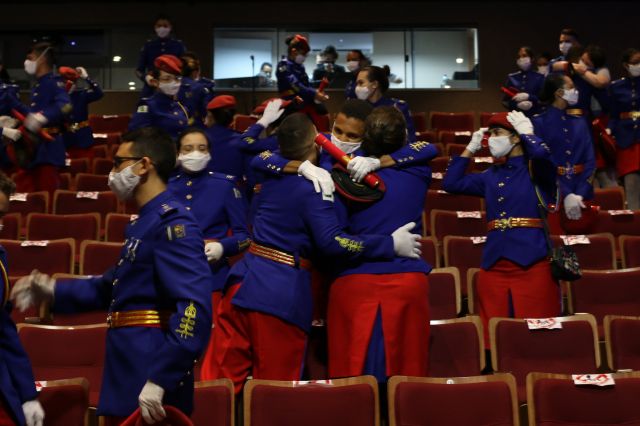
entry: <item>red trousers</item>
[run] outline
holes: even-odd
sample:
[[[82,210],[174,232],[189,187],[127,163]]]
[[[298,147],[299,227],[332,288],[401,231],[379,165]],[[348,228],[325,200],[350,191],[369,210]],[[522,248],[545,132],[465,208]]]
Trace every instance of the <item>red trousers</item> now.
[[[561,295],[559,287],[553,278],[548,260],[544,259],[526,268],[520,266],[506,259],[500,259],[490,270],[481,269],[479,273],[475,291],[478,299],[479,314],[483,323],[485,343],[487,350],[489,346],[489,332],[488,323],[490,318],[497,317],[509,317],[510,313],[509,298],[511,296],[514,318],[545,318],[558,316],[561,312]]]
[[[627,174],[640,170],[640,142],[636,142],[626,148],[617,148],[616,165],[618,176],[621,177]]]
[[[12,414],[9,410],[5,403],[3,398],[0,395],[0,426],[18,426],[13,418]]]
[[[284,380],[300,380],[303,369],[307,338],[307,334],[300,328],[272,315],[236,307],[231,302],[241,283],[228,289],[219,304],[215,315],[217,319],[209,346],[203,360],[200,380],[208,380],[226,377],[231,379],[234,383],[236,394],[240,393],[246,379],[250,374],[257,379]]]
[[[52,202],[54,191],[60,187],[60,180],[58,167],[47,164],[43,164],[37,166],[32,169],[21,169],[17,174],[15,178],[16,190],[18,192],[48,191],[50,196],[50,203]]]
[[[426,376],[428,365],[429,327],[428,276],[422,273],[401,273],[397,274],[357,274],[344,276],[337,279],[330,287],[327,322],[328,329],[329,373],[330,377],[356,376],[362,374],[377,312],[381,313],[387,376],[399,375]]]

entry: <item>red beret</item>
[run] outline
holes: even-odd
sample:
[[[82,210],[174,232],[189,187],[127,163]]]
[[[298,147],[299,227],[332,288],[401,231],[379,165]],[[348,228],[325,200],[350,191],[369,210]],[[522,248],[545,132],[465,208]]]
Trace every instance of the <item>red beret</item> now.
[[[182,61],[174,55],[162,55],[157,57],[154,61],[154,67],[159,70],[175,75],[181,75],[182,71]]]
[[[509,130],[515,130],[513,126],[507,119],[507,112],[497,113],[492,115],[489,120],[487,124],[488,128],[500,127]]]
[[[70,80],[75,82],[79,77],[79,73],[74,69],[69,67],[62,66],[58,68],[58,70],[59,74],[66,80]]]
[[[309,43],[307,38],[299,34],[296,34],[293,38],[290,43],[293,47],[298,48],[309,51],[310,49]]]
[[[218,95],[209,102],[207,106],[207,110],[211,110],[221,108],[236,108],[236,100],[234,96],[228,95]]]
[[[269,98],[256,107],[253,111],[253,115],[254,114],[258,115],[263,113],[268,103],[274,100],[280,98]],[[284,109],[292,103],[292,100],[283,100],[280,109]]]

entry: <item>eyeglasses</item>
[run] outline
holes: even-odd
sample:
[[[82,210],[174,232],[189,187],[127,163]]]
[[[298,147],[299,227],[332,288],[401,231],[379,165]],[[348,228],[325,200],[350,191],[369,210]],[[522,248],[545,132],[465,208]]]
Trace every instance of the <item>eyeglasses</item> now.
[[[124,162],[129,161],[138,161],[142,159],[144,157],[126,157],[114,156],[113,159],[113,168],[119,168]]]

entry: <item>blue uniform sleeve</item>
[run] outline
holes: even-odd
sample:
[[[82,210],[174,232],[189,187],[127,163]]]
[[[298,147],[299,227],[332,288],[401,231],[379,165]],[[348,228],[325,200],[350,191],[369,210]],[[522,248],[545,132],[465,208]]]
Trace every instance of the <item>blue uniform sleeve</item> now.
[[[154,266],[158,279],[159,291],[169,300],[175,303],[176,312],[171,315],[164,343],[156,352],[154,357],[149,360],[150,369],[149,380],[170,391],[177,388],[182,377],[193,368],[194,361],[198,359],[206,346],[211,331],[212,313],[210,284],[213,278],[204,253],[203,236],[197,225],[185,215],[170,215],[164,220],[156,242],[157,246],[154,251]]]
[[[100,100],[104,95],[102,90],[98,83],[88,78],[86,80],[89,85],[89,88],[86,93],[87,93],[86,99],[88,103],[94,102]]]
[[[51,80],[51,87],[48,89],[54,91],[53,101],[41,113],[47,118],[49,123],[58,123],[63,121],[65,117],[71,110],[71,101],[69,95],[62,87],[58,87],[55,80]]]
[[[438,150],[434,145],[424,141],[416,141],[408,144],[391,154],[389,155],[396,163],[395,167],[402,168],[417,165],[424,165],[426,164],[438,155]]]
[[[136,67],[136,72],[142,82],[146,84],[145,77],[147,61],[147,42],[143,46],[140,51],[138,58],[138,63]]]
[[[411,116],[409,105],[404,101],[396,101],[395,105],[403,114],[406,122],[407,130],[407,141],[410,143],[415,142],[417,139],[415,127],[413,120]]]
[[[259,136],[265,128],[260,124],[255,123],[249,127],[246,131],[230,142],[232,146],[237,147],[240,151],[251,154],[257,154],[263,151],[274,148],[268,143],[268,138],[259,138]]]
[[[140,128],[153,126],[153,114],[150,109],[150,105],[143,101],[138,106],[136,111],[132,116],[128,126],[128,130],[134,130]]]
[[[304,84],[295,74],[288,64],[284,63],[281,63],[278,68],[276,75],[279,82],[279,91],[281,86],[282,87],[288,86],[307,103],[311,103],[315,100],[316,90],[308,85]]]
[[[443,180],[443,189],[448,192],[479,196],[484,196],[485,185],[483,173],[466,173],[470,158],[458,156],[459,157],[454,157],[449,165]]]
[[[255,171],[264,175],[268,175],[279,176],[283,175],[283,170],[289,161],[278,154],[270,151],[265,151],[254,157],[249,166]]]
[[[225,197],[224,206],[229,226],[232,232],[232,236],[219,240],[224,249],[224,256],[229,257],[237,254],[247,248],[250,242],[249,234],[247,224],[248,211],[246,203],[242,196],[241,191],[234,187],[230,187]]]
[[[34,377],[29,359],[19,339],[16,327],[10,316],[11,304],[7,303],[4,307],[0,309],[0,353],[6,366],[11,366],[8,370],[13,385],[23,403],[27,401],[35,399],[37,395],[34,382]]]
[[[53,312],[66,313],[71,313],[96,310],[106,310],[109,306],[111,300],[113,275],[113,267],[102,275],[83,279],[71,279],[57,280],[54,295],[54,302],[52,308]]]
[[[589,200],[593,198],[594,191],[593,186],[593,180],[596,169],[596,165],[594,149],[591,133],[584,120],[580,120],[582,140],[584,145],[584,156],[583,158],[585,167],[583,172],[577,176],[579,180],[575,193],[582,196],[585,200]]]
[[[524,148],[527,155],[529,159],[540,160],[547,160],[551,161],[551,152],[548,146],[539,137],[534,134],[529,135],[521,135],[520,137]]]

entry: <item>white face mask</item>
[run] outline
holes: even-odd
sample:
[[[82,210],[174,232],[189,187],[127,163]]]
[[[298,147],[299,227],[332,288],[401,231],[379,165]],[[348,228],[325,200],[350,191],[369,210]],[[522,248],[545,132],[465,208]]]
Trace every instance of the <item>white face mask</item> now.
[[[108,179],[108,186],[116,195],[121,201],[125,201],[131,198],[134,190],[140,182],[141,177],[135,174],[132,169],[133,166],[139,162],[137,162],[118,172],[110,171]]]
[[[371,94],[371,90],[367,87],[365,86],[356,86],[355,91],[356,97],[360,100],[367,100]]]
[[[42,57],[50,48],[51,47],[47,47],[35,60],[26,59],[24,62],[24,68],[25,72],[29,75],[35,75],[36,73],[37,68],[37,64]]]
[[[530,69],[531,65],[531,58],[529,57],[522,57],[517,59],[517,65],[521,70],[526,71]]]
[[[193,151],[187,154],[179,154],[178,159],[178,164],[184,169],[191,172],[199,172],[207,166],[211,159],[210,153],[205,153],[198,151]]]
[[[638,64],[630,64],[628,65],[628,69],[630,76],[635,77],[636,77],[640,76],[640,63]]]
[[[332,133],[331,136],[331,141],[334,145],[342,150],[346,154],[350,154],[356,151],[361,146],[361,142],[346,142],[339,139]]]
[[[549,68],[548,65],[544,65],[542,66],[538,66],[538,70],[537,72],[545,76],[547,76],[549,72]]]
[[[303,64],[305,61],[307,56],[299,54],[294,58],[295,63],[299,64]]]
[[[171,31],[171,27],[160,26],[155,28],[155,31],[158,37],[162,38],[166,38],[170,33]]]
[[[497,159],[504,157],[509,154],[513,147],[510,141],[510,136],[505,135],[501,136],[493,136],[489,137],[488,143],[490,152],[493,157]]]
[[[352,73],[359,69],[359,61],[348,61],[346,64],[347,69]]]
[[[574,88],[572,89],[564,89],[564,93],[563,93],[562,97],[569,105],[573,105],[577,104],[579,97],[579,91]]]
[[[160,82],[158,87],[161,92],[169,96],[173,96],[177,94],[181,86],[181,82],[177,81],[174,81],[166,83]]]
[[[572,43],[568,42],[560,42],[559,45],[559,49],[562,54],[562,55],[566,55],[571,47],[572,47]]]

